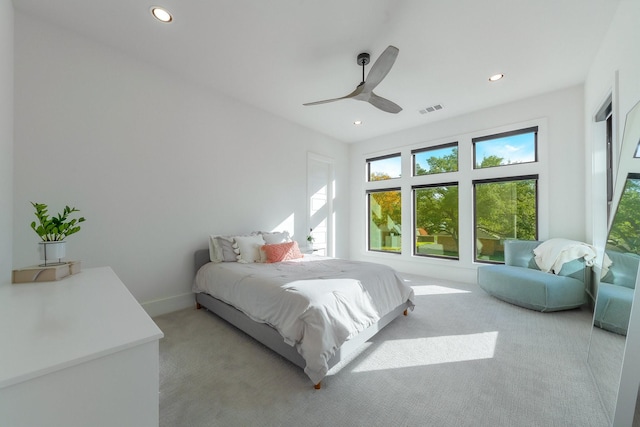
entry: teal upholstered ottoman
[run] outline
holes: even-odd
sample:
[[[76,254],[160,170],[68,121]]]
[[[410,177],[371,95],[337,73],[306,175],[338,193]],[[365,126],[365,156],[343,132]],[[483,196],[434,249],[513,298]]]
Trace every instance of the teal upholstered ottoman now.
[[[536,241],[526,241],[513,240],[505,242],[505,265],[490,265],[478,267],[477,280],[479,286],[489,294],[504,301],[530,309],[545,312],[572,309],[587,303],[587,296],[585,290],[586,268],[582,260],[575,260],[564,264],[559,274],[547,273],[539,270],[534,259],[533,249],[542,242]]]
[[[607,249],[607,254],[612,263],[608,272],[599,283],[594,318],[594,324],[599,327],[619,334],[626,335],[628,327],[640,260],[638,255],[630,253],[623,253]]]
[[[623,335],[626,335],[629,323],[633,297],[634,289],[602,282],[598,285],[598,291],[595,311],[594,324],[598,327]]]

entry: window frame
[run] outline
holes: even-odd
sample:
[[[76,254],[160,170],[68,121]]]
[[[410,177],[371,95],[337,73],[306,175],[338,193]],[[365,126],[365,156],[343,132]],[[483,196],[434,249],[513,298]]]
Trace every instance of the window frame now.
[[[371,163],[377,161],[398,157],[400,161],[400,167],[402,173],[402,153],[400,152],[390,154],[368,158],[365,160],[366,164],[366,182],[370,183],[373,182],[378,182],[385,181],[402,178],[402,174],[400,177],[392,177],[387,180],[371,180]]]
[[[492,134],[472,138],[471,141],[472,142],[473,170],[481,170],[511,166],[530,164],[539,162],[539,146],[538,142],[539,126],[532,126],[528,127],[494,134]],[[509,137],[519,135],[527,134],[530,133],[534,133],[534,161],[515,163],[485,167],[477,167],[477,156],[476,143]]]
[[[548,143],[548,120],[543,117],[513,123],[454,133],[440,138],[426,139],[405,145],[400,144],[394,145],[388,144],[386,150],[362,152],[358,176],[362,176],[362,194],[370,190],[381,191],[391,187],[400,187],[403,231],[401,254],[400,260],[418,265],[431,265],[446,268],[476,268],[479,264],[477,258],[484,255],[476,253],[475,234],[476,223],[474,209],[475,200],[473,182],[499,180],[503,179],[508,181],[521,176],[537,175],[535,200],[536,230],[537,238],[547,236],[549,232],[549,203],[550,185],[549,180],[552,175],[548,169],[549,154]],[[415,251],[416,237],[416,216],[413,191],[413,187],[434,186],[442,186],[453,182],[458,182],[458,252],[459,259],[447,259],[446,257],[416,256]],[[491,167],[475,169],[475,149],[472,141],[493,136],[525,133],[536,129],[535,142],[535,162],[505,164],[508,168]],[[458,171],[419,175],[414,174],[413,153],[427,151],[454,144],[458,142]],[[399,152],[401,163],[401,179],[395,180],[368,181],[368,169],[365,161],[397,156]],[[367,197],[363,197],[359,210],[365,215],[357,233],[360,241],[356,248],[363,256],[393,262],[383,251],[370,251],[369,234],[369,218]],[[495,154],[507,160],[507,155]],[[502,263],[501,257],[493,257]]]
[[[416,190],[427,188],[447,187],[454,186],[458,187],[458,198],[457,202],[458,214],[458,235],[460,235],[460,217],[459,213],[460,203],[460,183],[457,181],[429,184],[411,185],[412,201],[412,218],[413,222],[412,233],[412,255],[420,257],[453,260],[460,261],[460,246],[458,243],[458,255],[454,257],[442,255],[424,254],[418,253],[417,248],[417,233],[416,231],[418,226],[417,221],[416,208],[417,210]]]
[[[483,184],[507,182],[512,182],[528,180],[535,180],[535,216],[536,214],[535,240],[539,240],[540,226],[540,205],[539,201],[540,193],[540,178],[539,174],[530,174],[526,175],[509,176],[481,179],[475,179],[471,181],[472,189],[472,222],[473,252],[473,262],[484,264],[504,264],[504,262],[478,259],[478,250],[477,243],[478,241],[477,232],[476,189],[476,184]]]
[[[387,251],[379,249],[371,249],[371,232],[370,227],[371,221],[371,194],[375,193],[390,192],[397,191],[400,195],[402,201],[402,188],[400,187],[385,187],[383,188],[374,188],[366,190],[366,208],[367,214],[366,233],[367,251],[371,252],[387,254],[391,254],[402,255],[402,239],[400,246],[400,251]],[[402,202],[401,203],[401,219],[402,217]],[[405,233],[401,232],[400,235],[401,236]],[[381,182],[379,181],[371,181],[374,182]],[[402,221],[400,225],[402,228]]]
[[[411,149],[411,166],[412,170],[411,177],[416,177],[431,176],[438,175],[444,173],[454,173],[460,171],[460,163],[459,154],[460,150],[458,141],[453,142],[415,149]],[[458,149],[458,154],[456,160],[456,171],[450,171],[431,173],[419,175],[416,174],[416,163],[415,158],[416,154],[430,151],[434,151],[442,149],[448,148],[450,147],[454,147]]]

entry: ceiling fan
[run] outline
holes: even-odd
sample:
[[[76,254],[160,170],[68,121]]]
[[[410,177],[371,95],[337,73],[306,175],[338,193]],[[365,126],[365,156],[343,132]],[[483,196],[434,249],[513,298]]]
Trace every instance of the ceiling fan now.
[[[369,102],[369,103],[383,111],[396,114],[403,109],[393,102],[375,94],[373,90],[384,78],[388,74],[396,59],[400,49],[390,45],[384,51],[372,66],[365,81],[365,67],[370,61],[370,55],[367,53],[360,53],[357,57],[357,63],[362,66],[362,82],[357,86],[355,90],[346,96],[303,104],[305,106],[317,105],[336,101],[344,99],[352,99]]]

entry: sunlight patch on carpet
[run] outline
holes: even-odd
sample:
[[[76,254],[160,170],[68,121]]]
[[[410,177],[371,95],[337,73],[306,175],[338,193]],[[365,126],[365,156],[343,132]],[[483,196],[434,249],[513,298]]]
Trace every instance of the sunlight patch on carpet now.
[[[494,358],[496,344],[498,336],[498,331],[464,335],[394,340],[382,343],[364,360],[352,369],[352,372],[361,372],[403,368],[487,359]]]
[[[441,295],[446,294],[467,293],[471,293],[470,291],[462,290],[443,286],[433,285],[413,286],[412,287],[416,296],[423,295]]]

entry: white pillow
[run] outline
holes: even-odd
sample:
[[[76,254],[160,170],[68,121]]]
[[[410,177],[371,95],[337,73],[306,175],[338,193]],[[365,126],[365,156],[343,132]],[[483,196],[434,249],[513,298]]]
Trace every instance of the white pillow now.
[[[237,262],[244,263],[249,263],[260,262],[261,257],[260,252],[260,247],[266,243],[261,235],[256,235],[254,236],[238,236],[234,237],[235,244],[234,245],[234,249],[237,255]]]
[[[234,242],[234,238],[230,236],[210,235],[209,240],[209,245],[210,261],[218,263],[221,262],[236,262],[236,255],[233,250],[232,246]]]
[[[292,240],[288,231],[281,232],[262,232],[262,236],[266,244],[277,244],[291,242]]]
[[[217,242],[217,236],[211,235],[209,237],[209,249],[210,261],[213,262],[217,263],[222,262],[222,255],[221,251]]]

